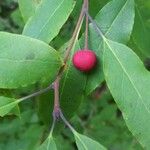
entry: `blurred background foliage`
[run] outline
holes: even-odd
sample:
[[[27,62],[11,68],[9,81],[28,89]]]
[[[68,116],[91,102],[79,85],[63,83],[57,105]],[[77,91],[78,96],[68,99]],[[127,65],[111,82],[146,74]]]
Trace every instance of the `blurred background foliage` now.
[[[92,93],[92,94],[85,98],[78,111],[75,115],[70,121],[75,128],[81,133],[87,135],[92,138],[98,141],[105,146],[110,150],[142,150],[142,148],[128,130],[120,112],[117,107],[109,91],[104,83]],[[20,117],[12,116],[8,116],[4,118],[0,118],[0,150],[34,150],[38,144],[40,144],[45,138],[49,129],[39,118],[37,104],[37,100],[36,97],[34,101],[28,101],[24,102],[20,105],[20,109],[21,113]],[[139,56],[143,61],[149,70],[150,62],[149,60],[150,56],[150,51],[148,46],[150,45],[150,0],[136,0],[136,15],[135,24],[130,42],[128,44]],[[24,24],[21,14],[19,10],[17,0],[0,0],[0,31],[4,31],[21,34]],[[64,43],[68,41],[71,36],[73,30],[77,19],[79,10],[81,6],[82,0],[77,0],[76,6],[73,12],[66,23],[61,30],[59,34],[50,44],[57,49],[61,47]],[[56,134],[55,139],[59,150],[75,150],[76,148],[73,137],[71,133],[66,127],[62,127],[62,129]],[[94,17],[98,12],[109,0],[90,0],[90,14]],[[25,92],[17,91],[16,92],[20,96],[26,95],[31,89],[23,89]],[[81,35],[84,30],[84,25],[81,33]],[[141,21],[139,23],[139,16]]]

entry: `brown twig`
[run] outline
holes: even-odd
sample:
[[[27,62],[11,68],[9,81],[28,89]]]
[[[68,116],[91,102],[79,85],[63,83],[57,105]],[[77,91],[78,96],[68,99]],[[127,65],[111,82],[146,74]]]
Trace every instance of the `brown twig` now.
[[[54,107],[53,114],[54,120],[57,119],[59,119],[60,115],[60,109],[59,96],[59,85],[60,77],[57,77],[57,78],[54,83]]]

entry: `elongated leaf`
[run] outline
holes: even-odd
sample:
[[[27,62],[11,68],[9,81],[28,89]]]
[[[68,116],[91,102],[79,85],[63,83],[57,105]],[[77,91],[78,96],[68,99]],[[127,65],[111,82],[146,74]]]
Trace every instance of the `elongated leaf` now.
[[[101,29],[102,31],[109,39],[123,43],[127,43],[128,39],[129,40],[132,30],[134,22],[134,14],[135,16],[134,9],[134,0],[114,0],[110,2],[105,6],[102,9],[97,15],[95,19],[95,20]],[[86,93],[88,94],[92,91],[104,81],[103,71],[102,69],[102,41],[95,31],[95,30],[91,24],[90,27],[90,48],[94,51],[96,52],[98,60],[98,65],[101,66],[101,67],[97,67],[94,71],[90,73],[88,77],[86,89]]]
[[[93,140],[86,136],[80,134],[76,132],[74,132],[74,134],[76,142],[78,149],[79,150],[93,150],[91,149],[96,150],[106,150],[106,148],[104,147],[99,143]]]
[[[39,148],[36,149],[39,150],[57,150],[57,148],[54,140],[52,136],[50,135]]]
[[[43,0],[41,4],[36,11],[35,15],[28,21],[24,29],[23,34],[28,36],[42,40],[48,43],[59,33],[59,31],[64,23],[65,23],[70,14],[73,9],[74,5],[74,1],[72,0]]]
[[[104,44],[104,70],[105,78],[107,82],[107,84],[115,100],[122,112],[128,127],[133,134],[142,144],[145,148],[146,149],[150,149],[150,127],[149,129],[150,123],[150,103],[149,99],[150,95],[150,92],[148,92],[148,89],[150,89],[150,74],[145,68],[143,64],[140,60],[131,49],[130,49],[124,45],[108,40],[105,39]]]
[[[0,116],[2,117],[6,115],[11,112],[14,108],[14,107],[18,106],[17,105],[20,101],[15,99],[6,97],[0,96]]]
[[[18,0],[19,4],[19,7],[22,15],[25,22],[32,16],[35,14],[36,9],[41,2],[43,0]]]
[[[54,90],[50,91],[40,95],[40,96],[37,97],[38,107],[38,116],[40,120],[41,121],[47,126],[49,127],[49,124],[52,123],[53,119],[52,116],[54,103],[53,99],[54,101],[54,91],[52,91]]]
[[[79,44],[78,42],[77,42],[75,47],[74,48],[71,52],[70,58],[68,62],[67,67],[62,78],[60,85],[61,85],[60,92],[60,99],[61,105],[64,111],[65,115],[65,116],[70,117],[72,116],[75,111],[76,111],[84,97],[84,93],[86,82],[86,74],[83,73],[79,71],[74,67],[72,63],[72,59],[74,52],[80,49]]]
[[[147,57],[149,56],[150,58],[150,49],[149,51],[150,45],[150,29],[149,31],[146,25],[146,19],[145,21],[142,13],[142,9],[141,11],[140,6],[136,5],[136,12],[135,19],[135,23],[133,31],[132,38],[134,42],[137,46],[138,48],[141,52],[143,54]]]
[[[8,33],[0,32],[0,84],[0,88],[9,88],[7,89],[17,88],[22,86],[26,86],[30,84],[33,84],[37,82],[47,82],[51,83],[55,78],[56,74],[57,74],[62,62],[60,59],[59,54],[52,48],[48,45],[40,41],[34,39],[19,35],[12,34]]]

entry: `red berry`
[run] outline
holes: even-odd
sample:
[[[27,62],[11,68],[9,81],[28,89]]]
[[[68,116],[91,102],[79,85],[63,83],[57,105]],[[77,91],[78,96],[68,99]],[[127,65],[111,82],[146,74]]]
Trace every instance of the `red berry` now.
[[[95,54],[92,50],[84,49],[83,50],[79,50],[76,52],[75,53],[73,56],[73,57],[72,61],[75,67],[79,70],[84,72],[88,72],[90,71],[95,67],[97,59]]]

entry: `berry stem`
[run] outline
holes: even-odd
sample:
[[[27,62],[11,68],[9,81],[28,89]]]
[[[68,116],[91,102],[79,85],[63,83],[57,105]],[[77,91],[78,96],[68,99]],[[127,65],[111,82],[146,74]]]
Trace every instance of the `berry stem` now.
[[[85,44],[84,49],[88,49],[88,28],[89,24],[88,26],[89,22],[89,19],[87,15],[86,16],[86,23],[85,36]],[[85,9],[88,13],[89,5],[89,1],[88,0],[84,0],[85,5]]]
[[[84,0],[84,3],[83,3],[79,18],[76,26],[73,34],[71,40],[71,42],[68,48],[67,48],[64,60],[65,65],[69,57],[70,53],[70,52],[72,49],[77,38],[79,32],[81,28],[82,23],[85,15],[85,5],[86,7],[85,3],[86,5],[86,0]]]
[[[85,10],[86,17],[87,15],[94,28],[97,33],[104,39],[105,39],[105,37],[100,28],[97,24],[96,21],[95,22],[89,14],[87,10]]]

